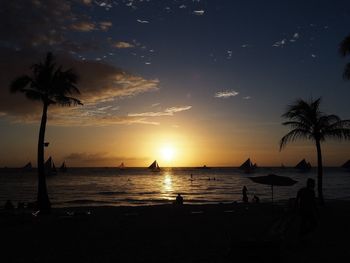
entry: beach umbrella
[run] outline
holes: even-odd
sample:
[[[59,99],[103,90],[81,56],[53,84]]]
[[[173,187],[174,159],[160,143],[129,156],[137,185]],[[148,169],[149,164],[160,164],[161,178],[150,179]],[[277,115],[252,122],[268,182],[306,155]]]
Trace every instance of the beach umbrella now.
[[[298,182],[288,177],[275,175],[276,174],[269,174],[265,176],[263,176],[249,177],[249,179],[256,183],[262,184],[269,185],[271,186],[272,196],[272,203],[273,201],[273,187],[276,186],[291,186]]]

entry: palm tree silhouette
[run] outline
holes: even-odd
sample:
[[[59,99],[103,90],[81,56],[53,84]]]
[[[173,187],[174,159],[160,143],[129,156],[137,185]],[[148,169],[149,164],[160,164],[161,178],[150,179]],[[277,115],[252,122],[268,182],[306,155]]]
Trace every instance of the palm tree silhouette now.
[[[38,192],[37,197],[38,209],[42,212],[49,212],[51,208],[51,204],[48,196],[44,163],[44,150],[45,134],[47,119],[47,113],[49,105],[57,104],[63,106],[78,105],[82,105],[81,101],[75,98],[68,96],[74,93],[81,94],[76,86],[78,80],[78,76],[72,69],[64,70],[55,63],[55,59],[52,53],[50,51],[46,56],[45,61],[34,64],[31,68],[32,71],[30,75],[24,75],[13,80],[10,86],[10,90],[12,93],[19,92],[23,92],[28,99],[36,101],[41,101],[43,105],[42,115],[39,134],[37,158],[38,176]]]
[[[350,56],[350,33],[348,36],[343,39],[339,46],[339,52],[342,57]],[[344,79],[350,80],[350,62],[346,64],[344,69],[343,76]]]
[[[292,142],[298,139],[307,139],[312,141],[315,143],[317,154],[318,193],[318,197],[321,204],[324,204],[323,193],[323,167],[322,158],[321,143],[327,139],[336,139],[341,140],[346,139],[350,139],[350,120],[342,120],[336,115],[327,115],[320,111],[320,106],[321,98],[314,100],[306,101],[299,99],[293,104],[288,107],[286,112],[281,116],[284,118],[290,120],[281,124],[290,127],[291,131],[286,134],[280,141],[280,151],[290,142]]]

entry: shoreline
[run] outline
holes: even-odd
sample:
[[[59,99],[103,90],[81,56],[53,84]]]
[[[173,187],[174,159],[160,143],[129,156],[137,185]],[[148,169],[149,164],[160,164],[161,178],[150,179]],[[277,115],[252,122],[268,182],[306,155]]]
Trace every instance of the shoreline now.
[[[255,204],[249,203],[175,206],[171,205],[139,206],[54,208],[51,215],[34,216],[30,213],[0,213],[0,221],[2,236],[7,241],[3,248],[3,257],[10,262],[60,262],[64,261],[85,262],[233,262],[240,259],[250,262],[334,262],[334,254],[339,258],[348,258],[350,254],[347,241],[350,234],[348,223],[350,219],[350,201],[326,200],[326,206],[320,209],[321,215],[318,230],[302,244],[298,238],[298,218],[293,211],[284,206],[261,203]]]

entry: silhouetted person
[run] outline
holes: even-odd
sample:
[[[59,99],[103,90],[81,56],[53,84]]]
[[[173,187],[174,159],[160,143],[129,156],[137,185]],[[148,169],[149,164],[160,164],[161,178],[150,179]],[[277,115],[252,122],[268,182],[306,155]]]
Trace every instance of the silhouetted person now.
[[[296,201],[296,206],[301,217],[300,236],[304,236],[312,232],[316,228],[317,224],[318,215],[318,211],[315,198],[315,191],[314,193],[315,181],[309,178],[307,181],[307,185],[299,190],[297,194]]]
[[[255,203],[259,203],[260,202],[260,198],[258,196],[254,195],[252,199],[253,202]]]
[[[175,203],[177,205],[183,205],[183,198],[179,193],[176,198]]]
[[[5,211],[6,210],[10,210],[14,209],[14,207],[13,203],[9,200],[7,200],[4,206]]]
[[[243,195],[242,199],[244,203],[247,203],[248,201],[248,197],[247,193],[248,191],[246,186],[245,185],[242,189],[242,197]]]

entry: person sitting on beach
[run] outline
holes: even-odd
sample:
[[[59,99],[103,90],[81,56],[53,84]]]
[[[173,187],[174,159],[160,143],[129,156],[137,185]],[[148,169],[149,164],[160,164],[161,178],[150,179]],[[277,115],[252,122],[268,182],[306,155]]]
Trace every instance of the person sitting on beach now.
[[[254,195],[252,199],[253,203],[259,203],[260,202],[260,198],[258,196]]]
[[[183,198],[180,194],[180,192],[177,196],[174,204],[179,205],[183,205]]]
[[[301,217],[300,234],[302,237],[314,231],[317,225],[318,213],[316,202],[314,189],[315,185],[315,180],[309,178],[307,181],[307,185],[299,190],[297,194],[296,201],[296,207]]]
[[[243,195],[242,199],[244,203],[247,203],[248,201],[248,197],[247,193],[248,191],[246,186],[243,186],[242,191],[242,197]]]
[[[10,210],[14,209],[14,206],[12,202],[10,201],[12,200],[7,200],[4,206],[5,211],[6,210]]]

